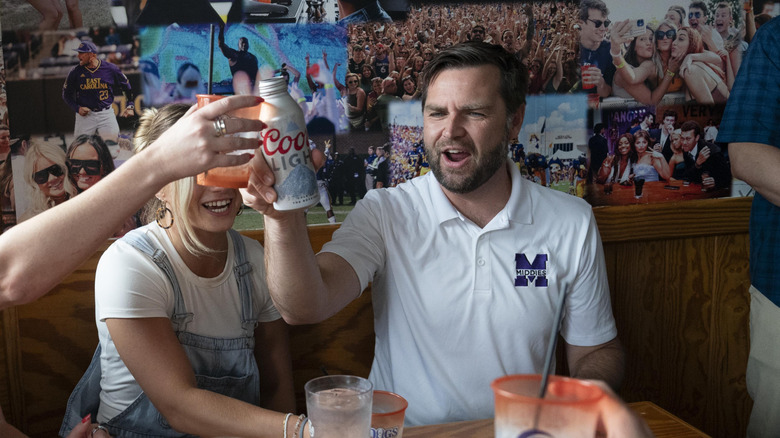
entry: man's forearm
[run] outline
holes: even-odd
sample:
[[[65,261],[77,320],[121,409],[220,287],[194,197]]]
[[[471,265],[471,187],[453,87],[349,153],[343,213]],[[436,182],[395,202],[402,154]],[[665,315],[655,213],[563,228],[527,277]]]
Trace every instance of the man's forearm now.
[[[776,171],[780,165],[780,148],[769,145],[757,143],[729,143],[729,156],[731,160],[731,169],[734,176],[748,183],[760,194],[775,205],[780,206],[780,173]]]
[[[625,371],[625,353],[620,341],[616,338],[615,339],[581,355],[572,354],[575,349],[583,350],[583,347],[576,347],[569,345],[567,351],[571,376],[575,378],[584,379],[592,379],[601,380],[610,385],[613,389],[617,390],[622,383]]]

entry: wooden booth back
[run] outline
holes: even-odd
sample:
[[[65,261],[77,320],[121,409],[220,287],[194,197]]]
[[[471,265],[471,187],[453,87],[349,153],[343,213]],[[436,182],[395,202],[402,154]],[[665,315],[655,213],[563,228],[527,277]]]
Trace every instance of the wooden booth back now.
[[[620,393],[627,402],[650,400],[714,437],[744,437],[751,404],[745,388],[745,369],[748,347],[748,219],[751,200],[743,198],[696,201],[673,204],[594,208],[603,242],[613,306],[620,338],[627,352],[626,377]],[[96,265],[107,244],[49,294],[34,303],[0,311],[0,404],[9,422],[33,437],[55,437],[70,393],[86,369],[97,342],[94,314],[93,283]],[[337,315],[319,324],[290,328],[296,396],[300,411],[305,407],[303,388],[305,382],[326,372],[367,376],[372,362],[374,339],[370,289]],[[338,226],[310,226],[309,233],[313,250],[318,251]],[[248,236],[262,241],[262,232],[246,232]]]

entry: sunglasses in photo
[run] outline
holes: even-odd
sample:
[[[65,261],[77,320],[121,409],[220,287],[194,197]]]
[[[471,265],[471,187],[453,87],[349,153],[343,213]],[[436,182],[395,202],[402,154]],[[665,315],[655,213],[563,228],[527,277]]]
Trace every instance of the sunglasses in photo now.
[[[655,32],[655,36],[657,40],[662,40],[665,38],[674,40],[676,37],[676,32],[674,29],[670,29],[666,31],[656,30]]]
[[[68,166],[71,174],[75,175],[79,173],[83,168],[85,174],[93,176],[100,174],[100,160],[88,160],[70,159],[68,162]]]
[[[688,14],[688,18],[697,18],[697,19],[702,17],[702,12],[696,11],[698,12],[691,12]]]
[[[606,27],[605,28],[610,26],[611,22],[610,20],[600,21],[602,20],[594,20],[589,18],[586,20],[593,22],[595,28],[599,28],[603,25],[602,24]]]
[[[62,167],[56,164],[42,170],[38,171],[33,174],[33,180],[38,184],[45,184],[49,178],[49,173],[55,177],[59,177],[63,175],[64,171]]]

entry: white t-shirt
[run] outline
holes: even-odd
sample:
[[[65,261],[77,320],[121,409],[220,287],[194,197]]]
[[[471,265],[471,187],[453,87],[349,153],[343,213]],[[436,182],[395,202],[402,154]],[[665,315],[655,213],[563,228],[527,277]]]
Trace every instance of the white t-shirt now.
[[[96,322],[102,351],[101,356],[102,377],[100,398],[101,402],[97,421],[105,422],[122,412],[141,393],[141,389],[119,356],[105,324],[106,318],[133,318],[170,317],[174,310],[174,294],[170,282],[159,267],[143,253],[120,239],[113,243],[100,259],[97,269],[95,283]],[[180,286],[183,299],[188,312],[194,313],[194,317],[186,328],[187,332],[217,338],[236,338],[244,335],[241,323],[241,301],[233,269],[235,258],[232,239],[228,238],[229,245],[227,261],[223,272],[215,278],[198,277],[187,268],[163,229],[154,222],[138,229],[150,237],[156,246],[163,249],[170,261]],[[280,316],[272,302],[266,284],[263,247],[257,241],[244,237],[247,259],[253,267],[250,277],[254,284],[254,306],[260,322],[276,321]]]
[[[371,191],[358,204],[322,251],[337,253],[351,263],[364,289],[371,280],[376,334],[375,356],[370,377],[376,388],[396,392],[409,400],[405,423],[410,426],[492,417],[494,404],[490,381],[506,374],[541,373],[554,317],[556,300],[563,289],[568,294],[561,332],[568,343],[587,347],[608,342],[617,336],[612,313],[602,246],[590,205],[580,199],[524,180],[515,166],[510,166],[513,188],[508,204],[483,230],[460,214],[446,198],[432,172],[393,188]]]

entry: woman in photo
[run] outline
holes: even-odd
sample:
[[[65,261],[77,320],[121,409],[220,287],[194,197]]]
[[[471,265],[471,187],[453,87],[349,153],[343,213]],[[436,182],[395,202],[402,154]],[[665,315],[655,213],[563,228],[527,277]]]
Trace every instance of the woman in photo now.
[[[651,26],[647,26],[644,34],[631,40],[624,57],[620,52],[620,48],[625,41],[631,26],[628,19],[615,24],[610,33],[611,37],[611,53],[616,70],[613,86],[613,95],[624,98],[632,98],[641,103],[648,105],[656,105],[669,90],[679,69],[682,56],[675,58],[666,56],[667,62],[665,67],[655,41],[656,33]],[[664,41],[667,33],[663,33]]]
[[[416,82],[413,76],[409,75],[404,77],[402,81],[404,93],[401,97],[404,101],[414,100],[419,99],[420,92],[417,88]]]
[[[242,204],[239,190],[196,185],[194,176],[169,183],[145,206],[145,216],[150,222],[113,243],[100,259],[95,280],[96,312],[99,346],[91,366],[72,394],[61,434],[78,422],[86,405],[97,402],[97,420],[114,436],[268,436],[296,436],[302,422],[287,421],[284,412],[295,412],[287,327],[272,303],[266,284],[262,247],[257,241],[241,236],[231,229]],[[158,110],[147,110],[141,118],[135,141],[137,154],[151,144],[189,110],[189,105],[173,104]],[[288,431],[279,430],[284,423]]]
[[[634,133],[634,148],[637,154],[637,161],[634,167],[634,174],[637,179],[641,178],[648,182],[655,181],[659,181],[659,179],[668,180],[671,174],[669,166],[660,150],[660,146],[651,150],[650,145],[651,139],[648,131],[641,129]]]
[[[30,142],[25,155],[25,166],[24,179],[31,188],[29,206],[20,218],[20,222],[28,219],[73,197],[77,194],[77,190],[71,181],[66,163],[66,155],[64,150],[55,144],[47,142]]]
[[[618,138],[616,154],[608,155],[597,174],[596,182],[603,184],[607,182],[618,183],[625,185],[629,185],[632,183],[634,174],[634,167],[637,162],[637,152],[634,145],[634,139],[633,135],[629,133],[625,133]]]
[[[345,98],[347,106],[347,117],[352,131],[360,131],[364,130],[364,124],[366,108],[366,94],[360,86],[360,79],[358,75],[353,73],[348,73],[345,80],[347,84],[346,87],[337,80],[337,70],[333,69],[333,77],[334,83],[343,97]]]
[[[67,153],[67,162],[70,176],[80,193],[92,186],[115,169],[110,151],[101,137],[97,135],[88,135],[82,134],[75,139],[68,148]]]
[[[699,61],[687,56],[680,68],[680,75],[685,81],[686,98],[693,99],[700,104],[725,103],[729,96],[729,91],[725,81],[725,74],[722,69],[717,66],[722,64],[719,59],[718,65]],[[704,50],[701,36],[697,30],[689,27],[683,27],[678,30],[676,38],[672,44],[672,57],[694,54],[704,54]]]

